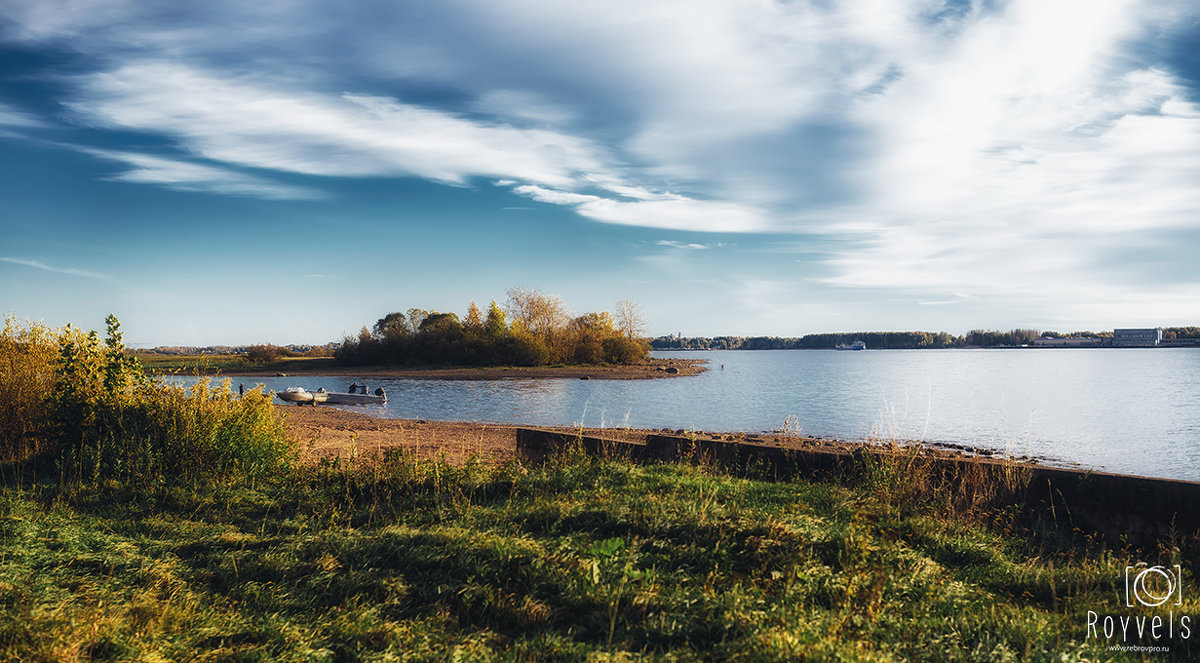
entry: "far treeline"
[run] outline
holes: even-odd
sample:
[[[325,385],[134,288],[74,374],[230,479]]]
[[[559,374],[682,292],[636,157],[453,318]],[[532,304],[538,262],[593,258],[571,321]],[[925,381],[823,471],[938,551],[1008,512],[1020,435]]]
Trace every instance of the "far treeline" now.
[[[1010,331],[973,330],[964,335],[954,335],[944,332],[913,331],[907,332],[873,332],[808,334],[802,337],[736,336],[700,337],[686,337],[666,336],[653,339],[650,343],[653,350],[731,350],[804,349],[828,349],[862,340],[870,349],[909,349],[975,347],[998,347],[1027,345],[1037,338],[1112,338],[1112,332],[1079,331],[1066,333],[1028,329],[1015,329]],[[1200,338],[1200,327],[1164,327],[1163,339],[1188,338]]]
[[[455,314],[411,308],[404,312],[392,312],[379,319],[369,328],[364,326],[357,337],[347,337],[335,353],[336,362],[344,365],[535,366],[558,364],[630,364],[646,361],[650,348],[646,340],[640,337],[644,321],[639,304],[627,299],[618,302],[614,313],[604,311],[572,316],[561,298],[530,288],[510,288],[504,307],[492,300],[485,314],[473,300],[464,319]]]

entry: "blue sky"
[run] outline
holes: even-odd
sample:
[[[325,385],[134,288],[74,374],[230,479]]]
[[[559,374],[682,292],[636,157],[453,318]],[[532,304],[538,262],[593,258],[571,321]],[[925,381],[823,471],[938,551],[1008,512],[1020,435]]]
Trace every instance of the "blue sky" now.
[[[624,297],[643,304],[650,333],[799,335],[835,330],[1004,328],[1083,329],[1200,323],[1200,9],[1191,1],[639,2],[204,2],[5,0],[0,18],[0,310],[47,323],[99,327],[110,310],[123,319],[129,342],[145,345],[331,341],[393,310],[418,306],[463,314],[472,298],[483,303],[520,284],[562,296],[575,312],[607,309]]]

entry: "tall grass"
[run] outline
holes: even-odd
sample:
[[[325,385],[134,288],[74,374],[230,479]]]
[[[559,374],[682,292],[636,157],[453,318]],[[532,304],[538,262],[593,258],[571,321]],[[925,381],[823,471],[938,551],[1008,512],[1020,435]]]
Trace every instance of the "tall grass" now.
[[[0,544],[14,553],[0,557],[0,660],[451,660],[1042,661],[1137,660],[1137,654],[1109,653],[1107,639],[1087,639],[1086,612],[1113,607],[1127,551],[1108,551],[1079,540],[1049,551],[1037,537],[1011,536],[915,510],[905,514],[864,493],[826,482],[760,482],[712,474],[703,468],[674,464],[641,465],[567,452],[538,467],[449,464],[397,452],[375,464],[301,466],[284,481],[138,492],[99,486],[66,492],[48,484],[22,493],[0,493]],[[1196,660],[1196,645],[1178,638],[1161,660]],[[1185,594],[1189,615],[1199,609],[1190,575]]]
[[[893,504],[905,509],[918,509],[935,512],[944,517],[969,521],[986,520],[1021,502],[1033,475],[1032,467],[1009,460],[981,460],[963,462],[934,453],[917,445],[881,449],[866,447],[855,450],[853,463],[841,481],[867,491],[883,503]]]
[[[270,396],[255,388],[241,398],[233,397],[227,380],[217,387],[205,380],[189,389],[148,380],[137,360],[124,350],[119,320],[109,315],[105,340],[101,342],[98,334],[67,327],[55,331],[38,324],[20,325],[9,317],[0,344],[0,395],[13,405],[0,410],[0,461],[43,470],[53,468],[62,483],[92,484],[105,480],[143,484],[158,484],[258,477],[287,466],[293,456],[282,421],[271,404]]]
[[[11,462],[37,453],[48,435],[53,410],[51,399],[57,381],[54,368],[58,355],[57,333],[44,325],[33,323],[21,324],[11,315],[5,318],[4,330],[0,338],[0,406],[0,462]]]

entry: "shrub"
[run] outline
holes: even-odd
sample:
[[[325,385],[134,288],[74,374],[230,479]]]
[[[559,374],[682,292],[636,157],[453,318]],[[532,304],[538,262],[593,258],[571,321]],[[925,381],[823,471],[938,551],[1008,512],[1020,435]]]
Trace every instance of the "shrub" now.
[[[498,356],[514,365],[523,366],[538,366],[550,363],[552,356],[551,351],[544,342],[532,335],[523,333],[511,335],[504,337],[497,346]]]
[[[218,389],[203,380],[190,389],[150,381],[135,358],[125,352],[117,319],[109,315],[106,341],[102,345],[95,331],[85,333],[69,326],[54,333],[39,325],[20,330],[10,319],[0,349],[6,359],[0,393],[11,394],[20,407],[1,410],[0,425],[5,433],[5,461],[25,460],[34,452],[51,452],[64,483],[94,483],[106,478],[135,483],[179,483],[257,477],[289,465],[292,454],[281,419],[267,396],[255,388],[241,398],[234,398],[227,379]]]
[[[247,348],[245,355],[246,361],[253,364],[259,364],[266,363],[277,360],[284,355],[284,349],[274,345],[268,344],[263,345],[252,345]]]
[[[630,364],[645,361],[648,357],[649,350],[647,344],[643,341],[621,337],[604,338],[603,345],[605,359],[608,363],[617,364]]]
[[[599,364],[605,361],[605,354],[602,342],[593,338],[588,338],[578,342],[574,348],[572,359],[574,363],[581,364]]]
[[[0,463],[21,460],[37,452],[46,442],[53,411],[52,395],[55,389],[55,363],[59,354],[54,331],[41,324],[20,325],[13,316],[6,316],[3,333],[0,337],[0,400],[4,405],[0,410]]]

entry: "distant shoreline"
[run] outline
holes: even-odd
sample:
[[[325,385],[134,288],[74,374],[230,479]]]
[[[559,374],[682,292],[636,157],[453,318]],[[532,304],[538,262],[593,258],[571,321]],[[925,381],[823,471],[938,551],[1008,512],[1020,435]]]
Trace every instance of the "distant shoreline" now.
[[[1200,348],[1200,342],[1192,343],[1164,343],[1157,345],[1137,345],[1123,346],[1101,345],[1052,345],[1036,344],[1013,346],[970,346],[924,347],[864,348],[864,350],[913,350],[917,351],[940,350],[1028,350],[1055,349],[1095,349],[1112,350]],[[654,348],[653,352],[749,352],[782,350],[791,351],[810,351],[815,352],[840,350],[833,347],[823,348],[796,348],[755,347],[751,348]]]
[[[205,376],[250,377],[297,377],[323,375],[342,375],[350,377],[380,379],[461,380],[550,379],[572,379],[629,380],[669,378],[697,375],[708,369],[706,360],[671,358],[667,359],[653,359],[644,364],[624,365],[596,365],[469,367],[438,367],[420,368],[377,366],[356,367],[335,365],[330,361],[297,360],[274,363],[268,366],[242,369],[198,366],[191,370],[163,370],[148,364],[147,369],[153,375],[177,373]]]

